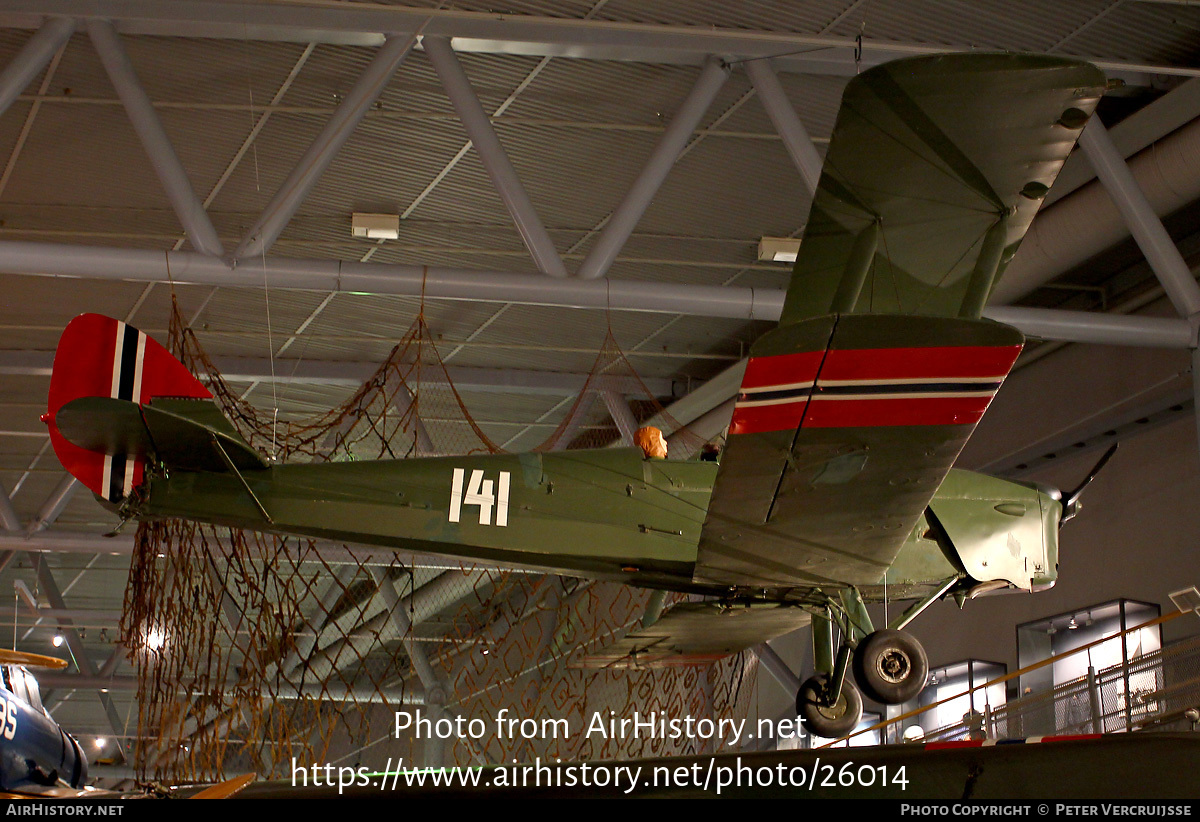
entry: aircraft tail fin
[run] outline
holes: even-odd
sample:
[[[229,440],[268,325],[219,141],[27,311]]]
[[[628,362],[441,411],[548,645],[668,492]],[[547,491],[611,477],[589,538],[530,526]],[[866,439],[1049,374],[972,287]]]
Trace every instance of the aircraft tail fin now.
[[[55,357],[45,420],[53,447],[63,467],[101,498],[116,504],[144,482],[146,461],[154,458],[169,466],[197,470],[227,470],[230,461],[240,467],[265,467],[265,462],[239,435],[214,404],[210,392],[162,346],[142,332],[118,320],[96,314],[82,314],[64,329]]]

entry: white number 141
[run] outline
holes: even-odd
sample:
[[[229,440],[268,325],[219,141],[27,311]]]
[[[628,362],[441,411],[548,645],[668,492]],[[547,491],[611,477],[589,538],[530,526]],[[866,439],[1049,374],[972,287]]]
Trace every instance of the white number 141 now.
[[[495,508],[495,525],[505,527],[508,523],[510,472],[500,470],[497,481],[484,480],[484,470],[473,470],[464,490],[465,470],[457,467],[453,470],[452,489],[449,512],[449,522],[460,522],[462,506],[479,506],[479,525],[492,525],[492,509]]]

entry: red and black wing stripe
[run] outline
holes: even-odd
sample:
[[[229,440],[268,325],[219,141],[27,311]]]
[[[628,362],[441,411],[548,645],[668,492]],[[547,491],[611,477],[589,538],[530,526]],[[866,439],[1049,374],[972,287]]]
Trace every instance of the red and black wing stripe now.
[[[740,390],[698,553],[696,579],[737,586],[770,587],[877,583],[892,562],[1014,363],[1024,341],[1018,331],[990,321],[895,315],[829,315],[778,329],[755,345]]]

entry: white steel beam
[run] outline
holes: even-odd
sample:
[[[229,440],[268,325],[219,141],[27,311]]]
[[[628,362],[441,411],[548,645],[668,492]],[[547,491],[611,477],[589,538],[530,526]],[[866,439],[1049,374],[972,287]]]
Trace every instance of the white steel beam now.
[[[634,446],[634,436],[638,426],[625,397],[613,391],[607,390],[601,393],[611,418],[616,425],[621,434],[621,438],[625,446]]]
[[[94,664],[87,655],[80,636],[69,619],[57,616],[56,620],[62,630],[63,635],[81,674],[90,677],[97,677],[98,672]],[[46,594],[53,609],[60,611],[67,609],[52,573],[43,556],[31,553],[28,557],[35,568],[40,586]],[[114,734],[119,738],[124,732],[124,727],[119,714],[108,693],[102,690],[96,691]],[[124,748],[118,745],[123,757],[127,756]]]
[[[779,684],[793,698],[800,690],[801,682],[799,678],[773,648],[768,643],[761,643],[752,648],[752,650],[766,669]]]
[[[414,430],[416,448],[413,456],[439,456],[426,426],[419,413],[419,403],[406,384],[400,383],[392,393],[390,405],[402,419],[411,412],[411,424]]]
[[[387,39],[367,68],[268,204],[263,213],[247,233],[233,256],[238,259],[257,257],[269,250],[368,110],[382,92],[415,43],[415,36],[395,36]]]
[[[143,88],[112,24],[103,20],[89,20],[87,26],[89,35],[111,81],[182,225],[194,247],[203,254],[219,256],[223,253],[223,246],[179,159],[166,134],[150,100]]]
[[[1098,177],[1105,186],[1139,246],[1177,311],[1184,317],[1190,317],[1200,312],[1200,288],[1186,263],[1100,121],[1094,116],[1082,133],[1079,142],[1095,169]]]
[[[787,97],[768,59],[746,61],[743,65],[760,99],[811,195],[815,194],[820,178],[823,162],[816,150],[811,139]]]
[[[567,272],[561,258],[508,157],[498,139],[487,114],[481,105],[447,38],[427,36],[423,40],[424,51],[433,65],[497,192],[507,208],[525,245],[540,272],[557,277],[567,277]]]
[[[79,486],[78,480],[69,474],[64,474],[59,484],[47,498],[33,521],[28,527],[27,534],[31,535],[46,529],[55,521],[70,500]]]
[[[585,394],[574,408],[573,416],[567,421],[567,425],[561,430],[557,440],[551,447],[550,451],[559,451],[567,449],[594,404],[596,394],[594,390]]]
[[[716,58],[709,58],[689,94],[681,105],[640,173],[616,209],[577,272],[579,279],[595,279],[604,277],[646,210],[682,151],[730,73],[729,65]]]
[[[49,62],[57,51],[69,40],[75,28],[75,21],[67,18],[50,18],[44,23],[0,74],[0,114],[4,113],[18,96],[22,93]]]
[[[21,531],[21,523],[16,513],[6,489],[0,484],[0,529],[12,533]]]
[[[1129,228],[1108,188],[1098,181],[1087,185],[1052,206],[1041,210],[1032,224],[1016,255],[993,290],[990,299],[992,305],[1011,303],[1060,276],[1065,272],[1086,264],[1088,260],[1129,235]],[[1153,145],[1128,159],[1127,167],[1155,213],[1165,217],[1200,197],[1200,168],[1194,161],[1200,152],[1200,118],[1156,140]],[[1083,132],[1079,145],[1087,147],[1090,124]],[[1187,97],[1180,105],[1193,105]],[[1057,185],[1049,191],[1052,196],[1057,190]]]
[[[976,50],[972,44],[953,45],[863,39],[861,61],[855,61],[856,37],[732,29],[690,25],[669,25],[397,6],[374,3],[349,4],[326,2],[294,3],[206,0],[5,0],[0,27],[37,28],[46,15],[112,19],[123,33],[227,39],[379,46],[385,33],[416,32],[452,38],[456,51],[634,61],[663,64],[700,64],[710,54],[730,54],[748,57],[775,57],[780,68],[846,76],[871,65],[906,56]],[[1190,65],[1152,64],[1084,57],[1104,70],[1200,77],[1200,70]]]

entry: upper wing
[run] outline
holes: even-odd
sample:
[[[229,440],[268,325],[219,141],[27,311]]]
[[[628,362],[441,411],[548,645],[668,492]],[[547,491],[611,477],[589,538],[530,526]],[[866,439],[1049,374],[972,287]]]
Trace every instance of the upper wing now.
[[[1014,251],[1103,90],[1104,75],[1086,63],[1041,56],[961,54],[897,61],[870,70],[848,83],[778,328],[758,341],[751,352],[698,551],[695,579],[728,586],[808,588],[876,584],[889,568],[1018,355],[1023,339],[1015,329],[977,318],[996,278]]]
[[[954,54],[894,61],[864,72],[847,85],[807,224],[781,320],[783,324],[815,316],[852,311],[977,316],[993,281],[986,282],[974,311],[959,314],[976,263],[987,254],[987,235],[992,231],[1000,271],[1013,254],[1104,89],[1105,76],[1091,64],[1047,56],[999,54]],[[849,268],[857,268],[863,282],[843,293],[843,306],[832,308]],[[865,266],[853,263],[856,240]]]

